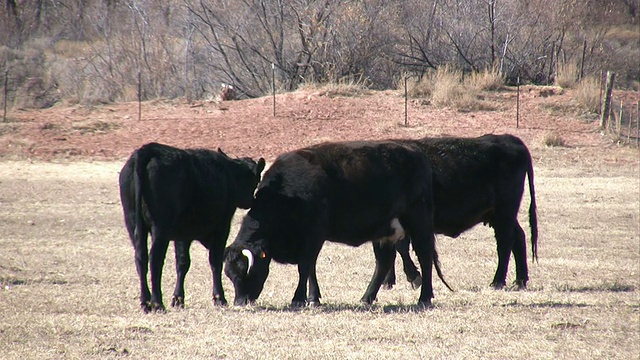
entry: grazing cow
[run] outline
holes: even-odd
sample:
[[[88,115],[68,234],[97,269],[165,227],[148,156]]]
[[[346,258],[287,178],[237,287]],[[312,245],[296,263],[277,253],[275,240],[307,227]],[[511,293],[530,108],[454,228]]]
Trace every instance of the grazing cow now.
[[[320,144],[280,155],[266,173],[258,187],[253,207],[245,216],[236,239],[225,251],[225,272],[235,286],[235,305],[243,305],[258,299],[268,275],[271,260],[298,265],[299,281],[292,300],[292,306],[319,305],[321,296],[316,277],[316,260],[325,240],[356,246],[373,241],[376,255],[376,267],[372,280],[361,301],[370,304],[374,301],[384,277],[388,273],[395,254],[393,243],[408,233],[418,257],[423,275],[419,304],[430,306],[433,295],[431,276],[433,263],[438,274],[442,279],[435,251],[432,220],[433,210],[431,183],[431,168],[425,156],[415,149],[395,142],[344,142]],[[307,298],[307,281],[309,281],[309,293]]]
[[[414,142],[428,158],[432,166],[434,201],[434,227],[436,233],[446,235],[454,238],[481,222],[494,228],[499,261],[497,270],[491,285],[498,290],[505,286],[510,254],[513,253],[516,265],[516,286],[521,289],[526,287],[528,276],[525,234],[518,222],[517,217],[524,188],[525,177],[527,175],[531,200],[529,208],[529,219],[531,230],[531,243],[533,258],[537,259],[537,240],[538,236],[533,167],[530,153],[524,143],[517,137],[510,135],[487,135],[476,138],[424,138]],[[397,248],[402,258],[408,280],[420,284],[413,279],[419,279],[419,274],[409,255],[409,239],[399,242]],[[385,281],[385,287],[390,287],[396,282],[393,267]]]
[[[171,306],[184,306],[184,279],[190,265],[189,247],[192,240],[199,240],[209,251],[209,261],[213,275],[213,300],[215,304],[225,305],[226,301],[221,283],[222,260],[231,220],[237,207],[248,209],[252,204],[254,191],[260,179],[260,174],[266,163],[261,157],[257,163],[250,158],[230,159],[218,148],[218,152],[202,149],[185,150],[155,143],[149,143],[136,150],[124,165],[119,177],[120,193],[126,226],[135,250],[135,260],[141,288],[141,307],[146,312],[164,309],[161,288],[161,278],[164,261],[170,240],[175,240],[177,268],[177,282]],[[151,269],[151,294],[147,282],[148,264]],[[152,237],[151,248],[148,253],[147,237],[150,231]]]

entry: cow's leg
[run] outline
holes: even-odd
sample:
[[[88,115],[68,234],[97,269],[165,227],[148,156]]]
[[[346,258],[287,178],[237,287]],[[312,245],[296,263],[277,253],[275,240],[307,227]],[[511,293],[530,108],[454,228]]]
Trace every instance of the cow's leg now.
[[[427,235],[429,234],[417,235],[416,233],[415,239],[412,235],[412,243],[417,255],[421,267],[422,275],[422,286],[419,297],[418,304],[429,308],[432,304],[431,300],[434,296],[432,284],[433,253],[435,240],[433,234]]]
[[[305,300],[307,295],[307,282],[309,277],[310,271],[310,264],[306,261],[301,261],[298,265],[299,280],[295,291],[294,296],[291,302],[291,307],[302,307],[306,304]]]
[[[215,305],[223,306],[227,305],[227,301],[225,297],[222,282],[223,265],[224,255],[224,250],[230,231],[231,223],[234,212],[232,211],[225,216],[220,218],[220,222],[212,237],[207,239],[204,239],[200,242],[209,250],[209,261],[212,273],[212,282],[213,286],[212,295],[212,300]]]
[[[143,233],[136,233],[134,237],[135,262],[140,284],[140,306],[144,312],[149,312],[151,309],[150,302],[151,296],[147,280],[148,269],[149,265],[149,257],[147,239],[149,233],[145,232]]]
[[[307,304],[310,306],[321,306],[320,298],[322,297],[320,291],[316,274],[316,261],[314,261],[310,271],[309,278],[309,294],[307,298]]]
[[[394,252],[393,259],[393,260],[391,264],[391,267],[384,279],[382,285],[383,288],[388,290],[394,288],[392,287],[396,284],[395,267],[395,254]]]
[[[163,267],[169,243],[169,238],[162,236],[155,236],[160,232],[152,230],[152,236],[153,238],[150,253],[151,290],[151,295],[150,306],[152,311],[164,311],[164,305],[162,300],[161,281]]]
[[[318,244],[314,247],[311,247],[307,250],[305,255],[300,261],[298,265],[299,281],[291,303],[292,307],[300,307],[305,306],[307,298],[307,283],[312,273],[314,278],[309,282],[312,288],[309,294],[309,299],[319,304],[320,293],[315,272],[316,261],[322,247],[323,243],[314,239],[307,240],[309,244]]]
[[[209,261],[212,273],[213,287],[212,297],[214,305],[227,305],[227,301],[225,297],[222,285],[222,271],[224,254],[224,250],[227,236],[223,238],[216,238],[209,243]],[[229,235],[227,231],[225,235]]]
[[[400,242],[396,244],[396,249],[400,255],[402,260],[403,266],[403,270],[406,276],[407,281],[411,283],[412,288],[417,289],[421,286],[422,278],[415,264],[411,259],[409,249],[410,241],[410,237],[404,237]]]
[[[514,220],[508,221],[496,221],[493,225],[497,244],[498,262],[498,266],[493,280],[491,284],[492,287],[499,290],[505,287],[509,261],[514,244]]]
[[[376,300],[377,294],[382,284],[385,277],[389,272],[393,263],[395,256],[395,249],[394,245],[388,242],[380,242],[376,241],[372,243],[376,260],[375,270],[371,280],[361,300],[362,303],[369,305],[373,303]]]
[[[417,203],[409,212],[409,215],[403,218],[403,224],[408,231],[411,239],[411,244],[418,258],[420,264],[422,275],[422,285],[418,301],[418,305],[430,308],[432,304],[431,299],[434,297],[432,283],[432,275],[435,247],[435,240],[433,222],[433,207],[430,201],[426,200]]]
[[[171,304],[172,307],[176,307],[183,308],[185,304],[184,300],[185,296],[184,285],[186,275],[190,268],[191,261],[189,251],[191,243],[191,240],[181,241],[176,240],[174,243],[176,263],[176,270],[177,274],[176,285]]]
[[[519,290],[526,289],[527,282],[529,278],[528,275],[528,271],[526,249],[526,240],[524,232],[520,225],[517,223],[515,224],[514,235],[515,239],[512,251],[514,258],[516,266],[516,280],[515,284]]]

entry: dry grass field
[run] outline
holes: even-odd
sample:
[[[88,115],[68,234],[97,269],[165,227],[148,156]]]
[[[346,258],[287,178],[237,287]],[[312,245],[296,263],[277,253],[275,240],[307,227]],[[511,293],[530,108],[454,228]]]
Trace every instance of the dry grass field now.
[[[116,181],[122,162],[46,162],[6,161],[0,163],[0,336],[0,354],[3,359],[117,358],[314,359],[426,359],[457,358],[526,359],[636,359],[640,350],[639,255],[638,226],[639,203],[638,163],[610,167],[576,166],[567,168],[537,167],[536,180],[540,222],[540,262],[531,265],[531,283],[528,291],[493,291],[488,286],[496,266],[495,244],[490,229],[480,226],[456,239],[438,236],[438,245],[446,277],[456,290],[453,294],[436,281],[435,309],[421,310],[414,307],[418,293],[402,280],[393,290],[381,290],[377,303],[370,309],[357,304],[373,271],[373,255],[369,245],[357,249],[327,243],[320,256],[318,272],[325,306],[313,309],[289,309],[297,275],[294,266],[274,265],[265,290],[255,306],[247,308],[215,308],[210,301],[211,278],[203,246],[193,244],[193,265],[187,279],[187,307],[182,310],[169,309],[166,313],[146,315],[139,310],[137,280],[131,246],[123,226]],[[171,252],[165,265],[164,288],[166,303],[170,300],[175,277]],[[233,299],[233,286],[224,278],[228,298]],[[548,158],[561,149],[540,150]],[[524,212],[520,221],[529,232]],[[238,229],[237,215],[232,236]]]
[[[96,107],[57,107],[39,111],[11,110],[8,122],[0,124],[0,359],[103,359],[107,358],[166,359],[637,359],[640,352],[640,177],[638,149],[618,146],[600,135],[593,120],[575,115],[571,92],[545,94],[532,87],[522,96],[520,129],[514,127],[515,94],[509,90],[484,95],[494,110],[471,112],[438,109],[416,100],[409,103],[410,126],[401,125],[403,102],[400,96],[387,92],[336,98],[319,92],[278,94],[278,116],[272,117],[270,99],[191,104],[157,101],[143,104],[143,121],[137,121],[137,104],[114,104]],[[516,134],[531,148],[534,162],[540,234],[538,263],[530,263],[530,282],[528,291],[494,291],[488,287],[498,263],[492,229],[480,225],[456,239],[438,235],[437,242],[444,274],[456,291],[451,292],[435,279],[434,309],[422,310],[415,307],[418,296],[401,275],[394,290],[381,290],[373,307],[362,307],[358,303],[372,274],[374,261],[370,245],[354,248],[326,243],[317,264],[324,305],[320,308],[293,309],[288,306],[297,280],[296,267],[273,264],[264,291],[254,307],[213,307],[211,300],[211,275],[203,246],[192,245],[193,263],[186,282],[186,309],[144,315],[138,306],[139,289],[132,248],[123,224],[117,184],[118,171],[132,150],[150,140],[181,146],[221,147],[232,156],[264,156],[271,161],[280,152],[325,140],[456,135],[474,136],[489,132]],[[170,246],[163,279],[164,301],[169,305],[175,279],[173,250]],[[525,195],[520,216],[522,227],[530,236],[526,213],[530,199]],[[561,146],[544,146],[550,133],[562,139]],[[228,301],[233,299],[233,286],[223,277]],[[229,241],[234,239],[242,213],[237,214]],[[515,277],[512,261],[508,281]]]

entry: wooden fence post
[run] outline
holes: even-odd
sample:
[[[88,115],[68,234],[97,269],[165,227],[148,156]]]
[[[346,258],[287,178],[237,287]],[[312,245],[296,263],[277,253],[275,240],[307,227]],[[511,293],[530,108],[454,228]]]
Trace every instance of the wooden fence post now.
[[[640,102],[637,102],[636,105],[636,147],[640,147]]]
[[[607,73],[607,77],[605,89],[605,95],[603,105],[600,122],[600,128],[604,129],[609,119],[609,115],[611,106],[611,96],[615,79],[615,72],[609,71]]]
[[[141,73],[142,72],[138,71],[138,121],[141,121],[141,106],[142,90],[141,77]]]
[[[628,129],[627,138],[627,143],[630,147],[631,146],[630,139],[631,132],[632,128],[631,126],[632,122],[632,110],[630,110],[629,115]]]
[[[276,114],[276,94],[275,75],[275,65],[276,64],[272,63],[272,86],[273,106],[273,115],[275,118]]]
[[[601,70],[600,75],[599,83],[600,87],[599,100],[599,105],[598,114],[602,114],[603,94],[604,75],[603,70]]]
[[[623,110],[623,102],[621,99],[620,103],[619,116],[617,120],[617,135],[618,141],[620,141],[621,135],[622,122]]]
[[[520,78],[518,75],[517,80],[517,89],[516,108],[516,128],[519,128],[519,110],[520,86]]]
[[[585,37],[583,44],[583,48],[581,62],[579,77],[579,81],[581,81],[584,75],[584,66],[586,51],[587,45],[587,41]]]
[[[408,92],[407,79],[407,75],[405,72],[404,79],[404,105],[404,126],[407,127],[408,125]]]
[[[553,41],[552,44],[552,48],[550,58],[549,71],[547,79],[547,85],[552,85],[551,78],[553,74],[554,61],[554,57],[556,49],[555,45],[555,41]]]
[[[9,71],[7,68],[5,71],[4,81],[3,98],[3,122],[6,122],[7,104],[8,84],[8,77]]]

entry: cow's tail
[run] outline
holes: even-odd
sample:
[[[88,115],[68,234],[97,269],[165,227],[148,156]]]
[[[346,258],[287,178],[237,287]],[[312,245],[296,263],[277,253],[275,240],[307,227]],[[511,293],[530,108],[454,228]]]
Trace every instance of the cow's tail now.
[[[147,196],[144,196],[144,192],[146,192],[149,187],[149,178],[147,172],[147,166],[153,156],[149,150],[143,146],[137,150],[137,157],[135,163],[134,173],[135,201],[135,230],[134,235],[137,240],[142,241],[141,235],[145,232],[145,227],[143,209],[143,199],[149,200]],[[150,207],[148,203],[147,205],[148,209]]]
[[[443,283],[450,291],[454,291],[452,287],[448,284],[444,278],[443,274],[440,267],[440,263],[437,251],[436,252],[435,241],[435,236],[434,234],[433,251],[433,263],[437,274],[440,279]]]
[[[534,175],[532,161],[530,153],[528,153],[528,166],[527,173],[530,195],[531,200],[529,210],[529,221],[531,229],[531,241],[533,261],[538,261],[538,256],[537,252],[538,248],[538,234],[537,211],[535,196],[534,179]]]

